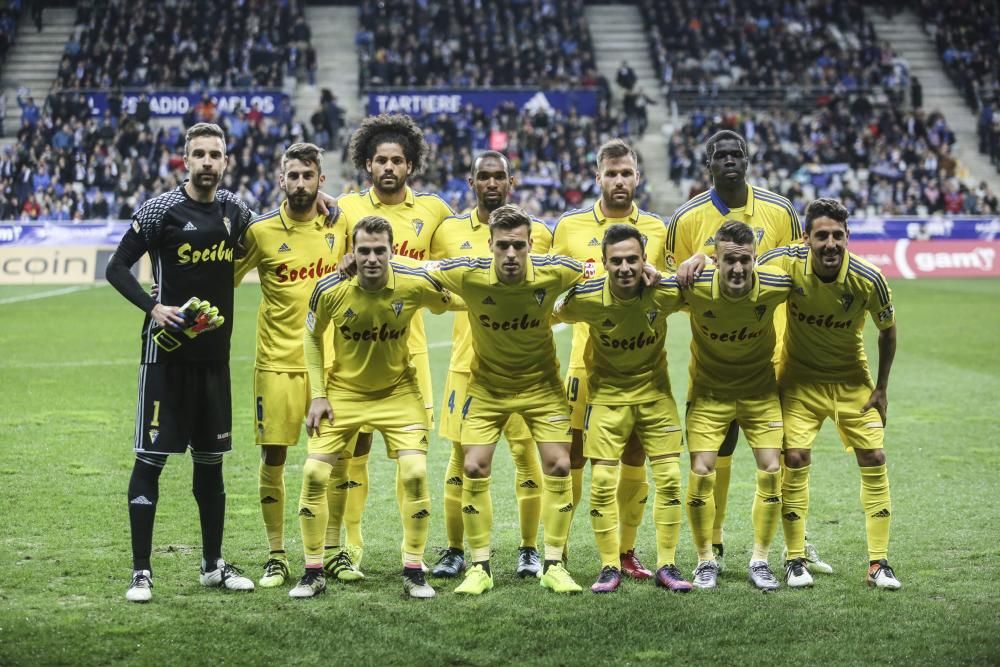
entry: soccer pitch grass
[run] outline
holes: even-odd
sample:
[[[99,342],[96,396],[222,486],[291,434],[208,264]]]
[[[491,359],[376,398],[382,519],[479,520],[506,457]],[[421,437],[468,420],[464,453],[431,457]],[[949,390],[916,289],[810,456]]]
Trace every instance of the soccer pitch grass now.
[[[614,595],[557,596],[513,575],[518,537],[512,466],[504,447],[498,448],[494,476],[496,589],[480,598],[464,599],[451,593],[457,582],[435,581],[440,596],[429,603],[402,599],[399,572],[400,527],[394,499],[394,471],[378,438],[373,449],[370,496],[365,519],[365,581],[351,585],[334,584],[316,600],[291,601],[285,588],[243,594],[204,589],[197,582],[200,549],[196,507],[190,492],[190,457],[173,457],[163,474],[154,545],[154,602],[144,606],[124,601],[130,569],[126,490],[133,459],[131,449],[137,376],[139,313],[106,285],[34,298],[55,289],[44,287],[0,287],[0,562],[0,665],[219,664],[626,664],[706,663],[723,664],[996,664],[1000,657],[1000,522],[994,500],[1000,472],[998,436],[1000,281],[924,280],[893,284],[901,333],[891,384],[887,442],[894,515],[889,558],[905,587],[895,594],[868,590],[862,581],[867,566],[856,462],[842,450],[832,425],[826,425],[817,443],[812,476],[809,536],[837,572],[816,577],[815,589],[762,595],[746,582],[754,475],[751,453],[742,443],[736,455],[727,529],[727,566],[718,590],[681,596],[630,580]],[[258,289],[240,288],[233,345],[234,450],[226,460],[228,514],[224,554],[255,579],[267,554],[256,492],[258,455],[253,443],[251,376]],[[569,570],[586,589],[600,570],[587,513],[587,487],[571,533]],[[295,512],[305,448],[299,445],[288,457],[286,535],[294,577],[301,573],[301,543]],[[433,516],[426,560],[445,542],[440,491],[450,445],[434,436],[429,456]],[[673,315],[667,343],[674,394],[685,396],[689,333],[685,315]],[[450,316],[426,316],[438,408],[449,354]],[[686,517],[678,550],[679,567],[688,574],[696,564]],[[656,558],[650,508],[640,532],[639,550],[650,566]],[[568,352],[569,331],[556,334],[563,360]],[[770,560],[779,571],[780,532]]]

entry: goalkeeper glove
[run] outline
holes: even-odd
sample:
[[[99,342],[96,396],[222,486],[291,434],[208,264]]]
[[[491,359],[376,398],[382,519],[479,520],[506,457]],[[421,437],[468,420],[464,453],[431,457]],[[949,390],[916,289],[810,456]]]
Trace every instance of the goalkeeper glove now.
[[[225,321],[224,316],[220,315],[217,307],[212,306],[207,300],[204,301],[192,296],[187,302],[180,307],[180,314],[185,320],[185,324],[177,327],[172,326],[170,330],[183,332],[188,338],[194,338],[203,333],[214,330],[222,326]],[[166,351],[173,351],[180,347],[182,343],[166,329],[161,329],[153,335],[154,343]]]

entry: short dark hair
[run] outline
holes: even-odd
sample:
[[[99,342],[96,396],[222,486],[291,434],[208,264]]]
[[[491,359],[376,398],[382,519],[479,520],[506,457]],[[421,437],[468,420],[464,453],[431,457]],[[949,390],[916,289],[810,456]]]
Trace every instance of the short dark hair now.
[[[508,177],[511,175],[512,167],[510,162],[506,155],[498,151],[492,150],[488,150],[481,152],[476,156],[471,164],[470,174],[474,179],[480,161],[487,158],[493,158],[501,160],[505,167]]]
[[[731,130],[721,130],[712,135],[707,141],[705,147],[706,161],[711,161],[717,146],[720,141],[730,140],[734,140],[738,142],[748,160],[750,156],[746,140],[743,136],[736,132]]]
[[[602,243],[602,256],[606,256],[608,246],[614,244],[630,239],[634,239],[638,241],[644,253],[645,250],[645,240],[638,230],[634,225],[620,223],[616,223],[609,226],[605,232]]]
[[[185,137],[184,154],[187,155],[190,142],[194,139],[202,137],[217,137],[222,141],[224,154],[226,151],[226,141],[224,132],[218,124],[201,122],[193,125],[186,132]]]
[[[848,226],[849,211],[838,201],[831,198],[818,198],[810,203],[806,209],[805,214],[805,233],[810,234],[812,230],[812,223],[817,219],[821,217],[827,217],[842,224],[846,230]]]
[[[755,245],[755,235],[753,229],[744,222],[735,220],[726,220],[715,235],[716,247],[720,241],[725,241],[741,245]]]
[[[356,223],[352,232],[352,243],[356,245],[358,232],[362,231],[369,234],[387,233],[390,247],[394,244],[392,227],[388,220],[380,216],[370,215],[362,218]]]
[[[367,162],[373,158],[379,146],[385,143],[396,143],[402,147],[406,160],[412,164],[413,173],[420,173],[428,153],[429,149],[421,129],[410,116],[402,114],[382,114],[365,118],[352,136],[349,147],[350,160],[358,171],[366,171]]]
[[[522,209],[518,206],[511,204],[507,204],[496,209],[490,213],[489,220],[490,237],[492,238],[496,230],[509,231],[524,226],[528,228],[530,237],[532,221],[531,217]]]
[[[598,151],[596,162],[599,170],[605,160],[622,158],[630,155],[634,161],[638,164],[638,159],[637,155],[630,145],[620,138],[614,138],[601,145]]]
[[[297,160],[307,165],[315,165],[317,172],[322,174],[322,156],[323,150],[315,144],[309,143],[295,143],[288,147],[283,154],[281,162],[281,170],[284,172],[287,162],[293,160]]]

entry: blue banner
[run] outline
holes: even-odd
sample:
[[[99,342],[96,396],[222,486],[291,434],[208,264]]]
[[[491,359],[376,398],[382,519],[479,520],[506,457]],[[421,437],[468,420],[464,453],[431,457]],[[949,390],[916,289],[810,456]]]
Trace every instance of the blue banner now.
[[[257,90],[247,91],[213,91],[199,92],[169,91],[163,92],[123,91],[122,111],[134,116],[141,95],[145,94],[149,102],[151,117],[175,117],[182,116],[195,107],[206,94],[214,102],[219,114],[230,114],[241,108],[248,111],[256,104],[263,115],[268,116],[275,115],[288,95],[280,91]],[[94,116],[102,116],[108,106],[109,93],[102,91],[92,91],[85,94]]]
[[[503,103],[512,102],[518,110],[555,110],[566,113],[573,109],[581,116],[595,116],[598,106],[596,89],[558,90],[543,91],[536,89],[484,90],[456,89],[395,89],[369,91],[367,110],[370,115],[385,113],[403,113],[411,115],[438,114],[460,114],[468,104],[490,113]]]

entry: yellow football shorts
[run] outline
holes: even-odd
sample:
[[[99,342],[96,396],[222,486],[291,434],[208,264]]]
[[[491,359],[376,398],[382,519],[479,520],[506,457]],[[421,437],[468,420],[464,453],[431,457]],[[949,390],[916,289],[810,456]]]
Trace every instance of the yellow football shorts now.
[[[868,450],[882,448],[884,443],[884,426],[879,413],[873,407],[862,413],[861,409],[871,396],[872,388],[864,384],[830,383],[803,383],[785,385],[780,392],[785,432],[785,448],[810,448],[825,419],[830,418],[836,425],[845,449],[861,449]]]
[[[255,405],[256,445],[296,446],[311,401],[308,374],[304,372],[284,372],[255,369],[253,382]]]
[[[494,393],[472,381],[469,385],[465,401],[461,407],[462,424],[460,442],[465,446],[497,444],[504,427],[512,415],[521,415],[532,438],[538,443],[571,443],[569,410],[558,378],[550,382],[542,383],[526,391],[518,393]]]
[[[465,372],[449,371],[446,383],[439,430],[439,435],[453,442],[461,442],[461,434],[462,422],[461,411],[467,397],[467,390],[471,373]],[[511,416],[503,428],[503,432],[509,442],[521,441],[531,439],[531,433],[521,415],[516,414]]]
[[[571,418],[571,428],[577,430],[583,430],[585,426],[585,417],[589,396],[586,367],[568,367],[564,385],[567,401],[569,405]]]
[[[682,429],[675,401],[672,397],[668,396],[651,402],[625,405],[589,405],[586,411],[583,455],[587,458],[601,460],[619,460],[625,447],[633,433],[638,437],[648,457],[679,453],[682,448]]]
[[[717,451],[721,445],[731,422],[737,421],[752,448],[782,448],[783,428],[781,404],[777,391],[745,398],[723,399],[697,395],[688,405],[686,417],[686,429],[689,452],[702,452]]]
[[[328,390],[328,397],[334,412],[333,424],[323,419],[318,436],[311,436],[308,441],[308,453],[338,454],[349,456],[353,451],[357,434],[365,428],[381,432],[386,443],[387,453],[390,458],[396,458],[400,450],[414,450],[427,451],[430,428],[419,391],[415,385],[407,384],[395,388],[384,396],[366,396]]]

